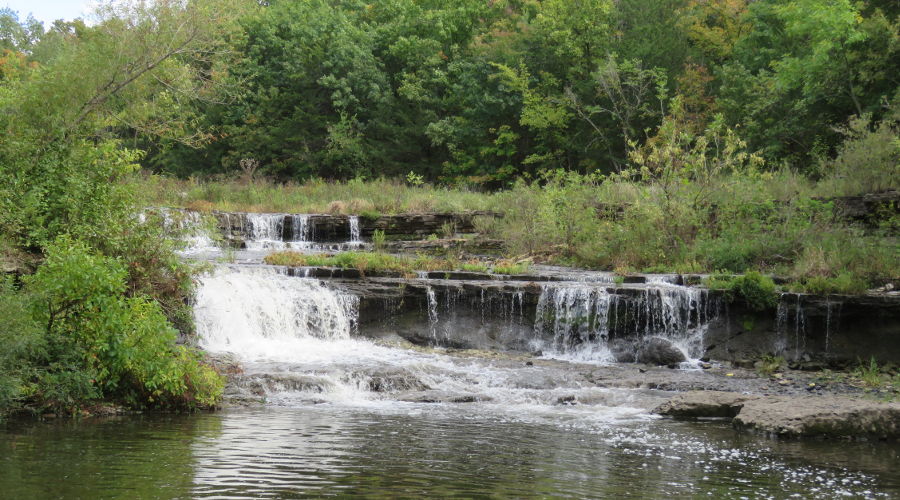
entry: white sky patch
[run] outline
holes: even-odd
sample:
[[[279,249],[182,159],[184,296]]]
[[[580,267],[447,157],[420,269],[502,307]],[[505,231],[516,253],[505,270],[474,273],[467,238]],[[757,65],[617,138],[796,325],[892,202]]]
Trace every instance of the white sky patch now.
[[[25,20],[29,14],[44,24],[45,29],[50,27],[55,20],[61,19],[69,21],[79,17],[87,19],[96,2],[89,0],[0,0],[0,7],[10,8],[18,13],[20,21]]]

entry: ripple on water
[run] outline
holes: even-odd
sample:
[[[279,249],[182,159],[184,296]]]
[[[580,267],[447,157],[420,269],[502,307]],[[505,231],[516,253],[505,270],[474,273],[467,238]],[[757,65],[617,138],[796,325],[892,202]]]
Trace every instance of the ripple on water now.
[[[517,412],[496,413],[486,404],[457,405],[397,403],[366,407],[326,404],[306,407],[233,410],[205,415],[132,418],[10,426],[0,437],[0,490],[6,498],[205,498],[285,498],[322,495],[466,497],[591,497],[612,498],[645,497],[782,498],[892,497],[900,493],[897,446],[880,443],[778,442],[734,433],[726,424],[711,422],[700,424],[651,419],[610,422],[589,418],[590,408],[559,409],[570,418],[552,418],[524,407]]]

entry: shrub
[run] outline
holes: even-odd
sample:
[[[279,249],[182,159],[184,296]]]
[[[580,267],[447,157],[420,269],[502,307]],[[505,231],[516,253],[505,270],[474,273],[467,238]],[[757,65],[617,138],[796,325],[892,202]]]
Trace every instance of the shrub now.
[[[30,314],[31,297],[14,289],[10,279],[1,279],[0,284],[0,318],[3,318],[3,324],[0,328],[0,386],[0,416],[9,411],[19,409],[29,394],[37,372],[32,360],[36,353],[44,349],[44,344],[39,325]]]
[[[107,397],[136,406],[158,406],[174,408],[190,408],[213,405],[222,394],[223,381],[211,368],[201,365],[195,352],[176,345],[177,333],[157,303],[142,295],[126,296],[127,272],[117,260],[92,253],[85,244],[62,236],[48,248],[46,261],[35,274],[26,279],[26,290],[32,295],[31,314],[44,331],[46,348],[35,364],[44,367],[32,396],[39,406],[67,410],[93,398]]]
[[[744,275],[731,277],[719,275],[715,275],[706,280],[706,284],[709,288],[722,289],[726,291],[730,301],[741,299],[751,308],[755,310],[763,310],[772,308],[776,306],[779,298],[774,281],[770,278],[752,270]]]
[[[900,188],[900,93],[895,98],[887,115],[879,124],[873,126],[871,116],[867,114],[852,118],[846,127],[839,130],[846,137],[834,159],[821,161],[820,168],[825,177],[822,183],[822,189],[829,194],[841,196],[875,192]]]
[[[849,272],[841,272],[834,278],[818,276],[809,277],[805,281],[792,283],[789,287],[792,291],[802,292],[821,295],[834,294],[857,294],[864,293],[868,288],[868,283],[859,277]]]

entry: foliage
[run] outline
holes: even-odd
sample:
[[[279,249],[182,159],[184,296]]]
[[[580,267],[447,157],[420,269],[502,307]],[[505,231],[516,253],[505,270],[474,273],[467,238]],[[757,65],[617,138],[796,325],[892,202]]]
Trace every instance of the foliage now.
[[[526,263],[502,263],[496,264],[492,267],[492,272],[496,274],[507,275],[519,275],[527,273],[530,266]]]
[[[163,237],[161,225],[143,223],[136,215],[142,208],[134,188],[123,181],[135,171],[144,153],[120,139],[126,129],[131,137],[167,137],[198,145],[198,132],[189,125],[194,116],[184,106],[189,101],[215,98],[222,94],[214,76],[225,56],[230,21],[243,10],[226,5],[220,13],[209,1],[120,2],[99,7],[94,26],[82,22],[58,23],[36,40],[18,41],[0,62],[0,127],[4,132],[0,147],[0,223],[4,239],[19,252],[43,255],[46,260],[20,291],[3,290],[3,304],[18,303],[22,310],[11,323],[21,341],[11,340],[9,346],[28,345],[28,349],[9,351],[21,368],[2,367],[3,387],[18,386],[13,392],[5,390],[2,411],[22,405],[34,410],[71,411],[94,399],[104,398],[142,407],[188,408],[213,405],[221,393],[222,379],[199,363],[198,354],[173,344],[177,335],[169,320],[188,333],[192,330],[185,300],[190,288],[190,267],[176,259],[174,243]]]
[[[117,260],[92,253],[87,246],[68,237],[62,237],[48,247],[46,261],[35,274],[26,278],[24,290],[16,291],[6,285],[0,292],[0,306],[7,323],[0,336],[5,348],[0,360],[0,413],[21,408],[42,411],[70,412],[95,399],[118,401],[136,407],[157,407],[185,409],[214,406],[222,395],[223,381],[212,369],[202,364],[198,354],[188,348],[175,345],[177,334],[157,303],[142,295],[126,296],[127,272]]]
[[[743,275],[737,276],[714,275],[707,279],[706,285],[711,288],[726,290],[731,300],[741,299],[753,310],[764,310],[774,308],[777,304],[779,295],[776,291],[776,285],[772,279],[755,271],[751,271]]]
[[[885,372],[873,356],[866,363],[859,359],[857,365],[850,374],[861,381],[864,386],[877,388],[882,386],[885,382]]]
[[[428,185],[410,186],[404,182],[382,179],[368,181],[354,180],[343,182],[318,179],[307,181],[301,184],[258,181],[251,185],[229,182],[204,181],[193,179],[183,181],[161,176],[153,175],[134,179],[138,191],[143,194],[142,202],[149,206],[194,207],[197,203],[206,210],[265,212],[357,214],[368,219],[376,219],[384,214],[413,213],[440,211],[493,210],[496,206],[495,196],[468,190]]]
[[[786,366],[785,359],[781,356],[775,356],[767,354],[767,355],[762,356],[756,365],[756,369],[759,374],[763,376],[770,376],[777,372],[782,370]]]
[[[373,233],[372,240],[373,246],[376,252],[379,252],[383,251],[385,244],[386,236],[384,230],[376,229]]]
[[[370,272],[398,272],[406,274],[411,274],[417,271],[455,270],[460,264],[448,260],[422,256],[413,257],[407,256],[398,256],[377,252],[344,252],[330,256],[326,255],[312,255],[289,251],[283,251],[267,255],[264,260],[268,264],[290,266],[334,267],[345,269],[358,269],[361,273]]]
[[[835,277],[812,276],[807,278],[801,282],[791,284],[788,288],[793,291],[822,295],[833,294],[860,294],[865,292],[869,287],[867,281],[856,276],[848,270],[840,273]]]
[[[878,124],[873,124],[872,115],[868,114],[852,118],[846,127],[839,128],[845,140],[839,147],[835,158],[821,160],[820,171],[823,176],[822,189],[826,193],[836,195],[852,195],[900,189],[900,93],[894,99],[888,115]]]
[[[282,251],[267,255],[264,260],[267,264],[297,267],[309,266],[318,267],[333,267],[345,269],[358,269],[361,273],[370,272],[398,272],[408,276],[415,276],[415,271],[448,271],[487,272],[489,267],[493,273],[510,275],[527,273],[529,267],[527,263],[516,263],[508,261],[498,261],[492,266],[485,262],[475,261],[461,262],[452,258],[439,258],[422,255],[414,256],[394,255],[377,252],[344,252],[333,255],[313,255],[290,251]]]
[[[47,374],[52,378],[83,374],[90,377],[90,386],[81,387],[64,399],[57,395],[44,398],[47,404],[58,408],[66,406],[66,402],[90,399],[94,393],[140,406],[190,407],[194,405],[207,406],[215,403],[221,395],[222,382],[210,369],[199,366],[197,355],[174,343],[178,334],[170,325],[158,304],[141,295],[126,297],[127,275],[125,268],[117,260],[92,254],[85,244],[63,237],[48,248],[46,263],[26,281],[26,289],[34,295],[33,316],[44,328],[49,352],[55,352],[69,361],[72,372],[63,374],[51,369]],[[54,356],[46,361],[52,366]]]
[[[483,263],[475,261],[470,262],[465,262],[461,263],[460,268],[463,271],[477,273],[484,273],[488,272],[488,266]]]

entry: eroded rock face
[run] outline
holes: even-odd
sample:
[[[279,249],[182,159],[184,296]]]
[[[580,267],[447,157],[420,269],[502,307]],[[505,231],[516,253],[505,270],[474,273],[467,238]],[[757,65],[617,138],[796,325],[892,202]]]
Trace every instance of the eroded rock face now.
[[[650,337],[640,344],[636,357],[636,361],[642,363],[660,365],[672,365],[687,361],[685,354],[669,340],[661,337]]]
[[[755,431],[781,437],[867,437],[883,439],[893,439],[900,438],[900,403],[883,403],[837,397],[816,397],[796,398],[776,397],[755,399],[747,402],[733,421],[735,428]]]
[[[693,391],[678,395],[656,408],[653,412],[661,415],[684,418],[733,418],[739,414],[747,401],[758,399],[759,396],[744,395],[739,393],[718,391]]]

